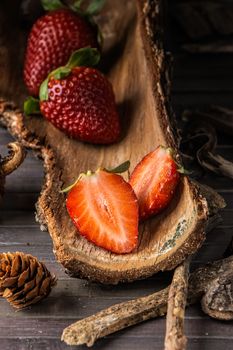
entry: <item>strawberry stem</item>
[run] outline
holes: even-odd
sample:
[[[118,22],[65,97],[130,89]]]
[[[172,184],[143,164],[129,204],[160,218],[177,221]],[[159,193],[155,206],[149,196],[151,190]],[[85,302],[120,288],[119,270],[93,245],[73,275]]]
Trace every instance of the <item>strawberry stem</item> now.
[[[176,161],[175,157],[175,153],[174,149],[173,149],[170,147],[167,148],[163,146],[159,146],[162,148],[166,150],[172,158],[175,163],[176,163],[177,167],[177,172],[179,172],[181,174],[186,175],[190,175],[192,172],[189,171],[184,168],[180,163]]]
[[[24,112],[26,115],[37,114],[41,114],[40,109],[40,107],[39,100],[35,98],[31,97],[30,97],[26,99],[24,103]]]
[[[88,170],[87,173],[81,173],[75,182],[67,187],[61,190],[60,193],[65,193],[70,191],[83,177],[88,176],[94,175],[96,173],[101,170],[103,170],[110,173],[122,173],[128,170],[130,165],[130,161],[129,160],[124,162],[118,166],[112,169],[100,168],[95,172]]]
[[[186,170],[182,165],[181,167],[178,163],[177,165],[179,166],[177,170],[178,173],[179,171],[179,173],[184,175],[188,175],[192,174],[192,171],[190,171]]]
[[[67,187],[59,191],[61,193],[66,193],[70,191],[78,182],[82,177],[86,175],[87,174],[81,173],[75,182]]]

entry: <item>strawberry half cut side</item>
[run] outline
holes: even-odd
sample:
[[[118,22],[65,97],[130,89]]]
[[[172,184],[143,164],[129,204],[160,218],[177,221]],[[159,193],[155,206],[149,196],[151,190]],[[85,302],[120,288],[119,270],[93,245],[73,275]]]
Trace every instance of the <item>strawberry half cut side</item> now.
[[[81,175],[68,194],[66,204],[68,212],[79,232],[79,233],[98,246],[117,254],[129,253],[137,247],[138,239],[138,206],[137,199],[131,186],[120,175],[100,169],[94,173],[90,172]]]
[[[143,220],[162,211],[171,201],[180,178],[179,168],[173,157],[173,151],[169,148],[167,148],[160,146],[148,154],[138,163],[130,177],[130,183],[138,199],[139,205],[140,219]]]

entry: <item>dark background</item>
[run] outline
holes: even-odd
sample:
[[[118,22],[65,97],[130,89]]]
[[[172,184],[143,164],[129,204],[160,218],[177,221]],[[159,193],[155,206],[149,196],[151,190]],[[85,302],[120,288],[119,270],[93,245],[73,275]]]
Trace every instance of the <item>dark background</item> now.
[[[27,311],[15,312],[5,300],[0,299],[0,350],[51,349],[72,349],[60,342],[62,329],[76,320],[85,317],[113,304],[151,293],[164,287],[172,277],[169,273],[159,274],[146,280],[128,284],[107,287],[68,277],[61,266],[55,262],[50,237],[46,232],[41,232],[34,219],[34,205],[40,191],[43,178],[42,164],[30,153],[22,166],[13,174],[7,178],[6,193],[0,216],[0,251],[22,251],[30,253],[45,261],[49,269],[58,275],[58,284],[48,299]],[[172,85],[172,105],[179,120],[185,109],[202,109],[214,104],[233,108],[233,1],[179,1],[169,0],[166,4],[165,24],[166,22],[165,42],[166,50],[172,52],[174,59]],[[221,258],[232,236],[233,218],[233,193],[232,180],[209,172],[204,172],[199,180],[215,188],[226,200],[227,206],[222,212],[223,222],[209,234],[207,239],[193,261],[193,267],[216,258]],[[196,305],[188,309],[186,314],[185,329],[188,339],[188,350],[231,350],[233,341],[232,322],[225,323],[211,319],[202,312],[200,306]],[[131,350],[147,350],[162,349],[165,327],[165,318],[159,318],[125,330],[99,341],[92,349]],[[233,149],[232,136],[217,129],[218,141],[217,152],[230,160],[233,160]],[[12,139],[5,130],[0,129],[0,153],[6,153],[5,145]]]

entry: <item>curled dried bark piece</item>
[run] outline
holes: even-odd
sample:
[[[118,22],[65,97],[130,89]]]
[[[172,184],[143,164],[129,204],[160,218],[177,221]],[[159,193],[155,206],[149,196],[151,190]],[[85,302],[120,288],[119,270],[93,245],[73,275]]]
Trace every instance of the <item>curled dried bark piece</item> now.
[[[89,346],[93,345],[96,340],[102,337],[140,322],[166,314],[169,287],[164,289],[151,295],[115,305],[100,312],[77,322],[69,326],[63,331],[62,338],[68,345],[77,345],[86,344]],[[188,304],[191,304],[199,300],[211,287],[214,280],[223,274],[223,271],[233,271],[233,255],[231,257],[214,262],[198,269],[191,274],[189,279],[188,296]],[[233,295],[233,291],[231,289],[231,295]],[[224,308],[221,312],[225,312]]]
[[[186,111],[182,117],[186,120],[190,120],[192,115],[195,114],[195,122],[191,122],[186,125],[186,129],[188,129],[188,132],[186,136],[182,141],[181,145],[183,153],[189,156],[195,153],[198,162],[202,168],[206,169],[215,173],[221,175],[231,178],[233,178],[233,163],[226,159],[216,153],[215,149],[217,145],[217,137],[216,133],[215,128],[208,123],[203,121],[195,112]],[[184,130],[184,135],[186,133]]]
[[[216,130],[220,130],[228,134],[233,135],[233,110],[224,107],[218,106],[211,106],[206,109],[202,110],[198,110],[192,111],[186,110],[183,115],[183,117],[190,121],[195,121],[198,117],[198,120],[212,125],[218,129]]]
[[[223,320],[232,320],[233,318],[232,299],[233,301],[233,290],[232,286],[233,282],[233,254],[227,258],[210,263],[205,266],[198,269],[190,275],[189,284],[189,292],[188,297],[189,303],[196,302],[202,296],[202,303],[203,311],[210,315],[212,317]]]
[[[220,213],[219,215],[219,211],[224,208],[225,208],[226,204],[226,203],[223,197],[216,192],[215,190],[208,186],[204,184],[202,184],[194,180],[193,181],[199,188],[202,195],[207,199],[208,207],[208,220],[206,229],[206,233],[210,232],[223,221]],[[228,256],[231,255],[230,253]]]
[[[223,274],[219,276],[211,283],[209,288],[203,297],[201,301],[201,305],[204,312],[210,316],[217,319],[224,320],[233,320],[233,270],[226,270]]]
[[[11,142],[13,143],[9,143],[7,146],[9,149],[9,155],[0,160],[0,164],[2,172],[4,176],[8,175],[16,169],[18,168],[18,167],[23,161],[26,155],[26,152],[22,145],[18,142]]]
[[[182,350],[186,349],[187,339],[184,333],[184,319],[186,303],[188,287],[188,277],[189,273],[190,257],[184,263],[177,267],[174,273],[172,282],[170,286],[168,298],[167,314],[166,325],[166,332],[164,348],[166,350]]]
[[[219,211],[220,210],[226,207],[226,203],[223,197],[216,192],[215,190],[208,186],[204,184],[202,184],[196,181],[194,181],[196,185],[200,188],[201,193],[207,200],[209,213],[209,217],[211,217],[217,214]]]

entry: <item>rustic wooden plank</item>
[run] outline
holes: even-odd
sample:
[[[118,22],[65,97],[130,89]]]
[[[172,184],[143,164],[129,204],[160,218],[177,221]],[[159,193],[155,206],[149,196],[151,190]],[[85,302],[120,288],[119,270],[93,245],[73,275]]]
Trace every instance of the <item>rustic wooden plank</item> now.
[[[26,210],[35,211],[35,204],[37,201],[39,194],[40,193],[30,192],[11,192],[7,191],[4,196],[3,198],[3,202],[1,205],[1,210]]]
[[[199,179],[198,179],[200,183],[206,184],[211,187],[218,191],[225,190],[232,190],[233,186],[233,182],[232,179],[222,176],[216,175],[212,173],[208,172],[206,172],[204,176]]]
[[[127,339],[127,346],[125,339],[123,339],[119,336],[116,335],[115,337],[106,337],[98,341],[92,348],[94,350],[126,350],[139,350],[144,349],[149,350],[162,349],[163,343],[163,339],[159,338],[151,337],[146,339],[146,345],[143,336],[140,338],[133,338]],[[1,345],[4,350],[64,350],[87,350],[87,346],[79,346],[78,348],[73,346],[68,346],[61,342],[57,339],[49,339],[51,338],[41,339],[24,338],[22,339],[1,339]],[[223,350],[232,350],[232,339],[224,339],[218,338],[214,339],[202,338],[188,338],[188,350]]]
[[[34,318],[22,318],[20,319],[9,317],[4,319],[0,319],[1,330],[1,334],[0,338],[2,338],[33,337],[55,338],[60,337],[63,328],[70,324],[73,320],[66,318],[67,319],[59,318],[46,318],[42,319]],[[200,319],[189,319],[186,323],[186,335],[189,337],[214,339],[222,338],[223,334],[225,338],[232,341],[233,337],[232,330],[232,324],[221,322],[206,318],[203,318],[200,323]],[[159,318],[127,329],[118,333],[118,336],[126,340],[129,338],[139,338],[143,337],[145,341],[149,338],[162,338],[164,335],[165,318]],[[115,336],[110,336],[109,339],[113,338]]]
[[[233,91],[232,81],[233,77],[233,76],[224,77],[224,76],[219,77],[219,79],[213,78],[214,79],[209,78],[208,80],[204,77],[197,77],[190,79],[190,78],[189,74],[185,80],[182,76],[182,78],[176,79],[174,83],[172,88],[174,93],[178,94],[179,93],[186,93],[186,91],[196,93],[208,93],[208,95],[214,93],[228,93]],[[231,69],[233,68],[232,66]]]
[[[0,252],[9,251],[13,251],[11,252],[18,251],[23,251],[24,253],[31,254],[35,256],[40,260],[44,261],[45,262],[51,261],[51,262],[55,261],[55,258],[53,254],[52,253],[52,246],[50,245],[36,245],[14,244],[10,244],[8,245],[4,245],[0,246]]]
[[[226,54],[221,54],[215,55],[209,54],[195,55],[191,55],[184,53],[179,53],[174,56],[174,65],[173,84],[175,84],[178,79],[186,82],[187,78],[197,79],[202,78],[207,82],[211,80],[222,80],[225,78],[229,78],[233,76],[233,69],[232,55]]]
[[[35,220],[35,213],[32,211],[13,210],[9,210],[5,211],[1,210],[0,213],[0,226],[3,227],[3,226],[12,227],[24,226],[24,227],[28,226],[33,227],[37,227],[38,225]]]
[[[49,234],[46,232],[41,231],[38,224],[36,225],[38,226],[28,227],[21,226],[19,227],[4,227],[0,226],[0,246],[14,245],[21,245],[46,246],[48,245],[51,250],[52,244]]]
[[[216,92],[212,93],[206,92],[195,92],[195,95],[193,92],[185,91],[181,92],[183,93],[179,93],[173,92],[172,99],[172,104],[175,105],[182,106],[186,106],[190,108],[194,108],[207,107],[210,105],[218,105],[225,106],[233,109],[232,92]]]

